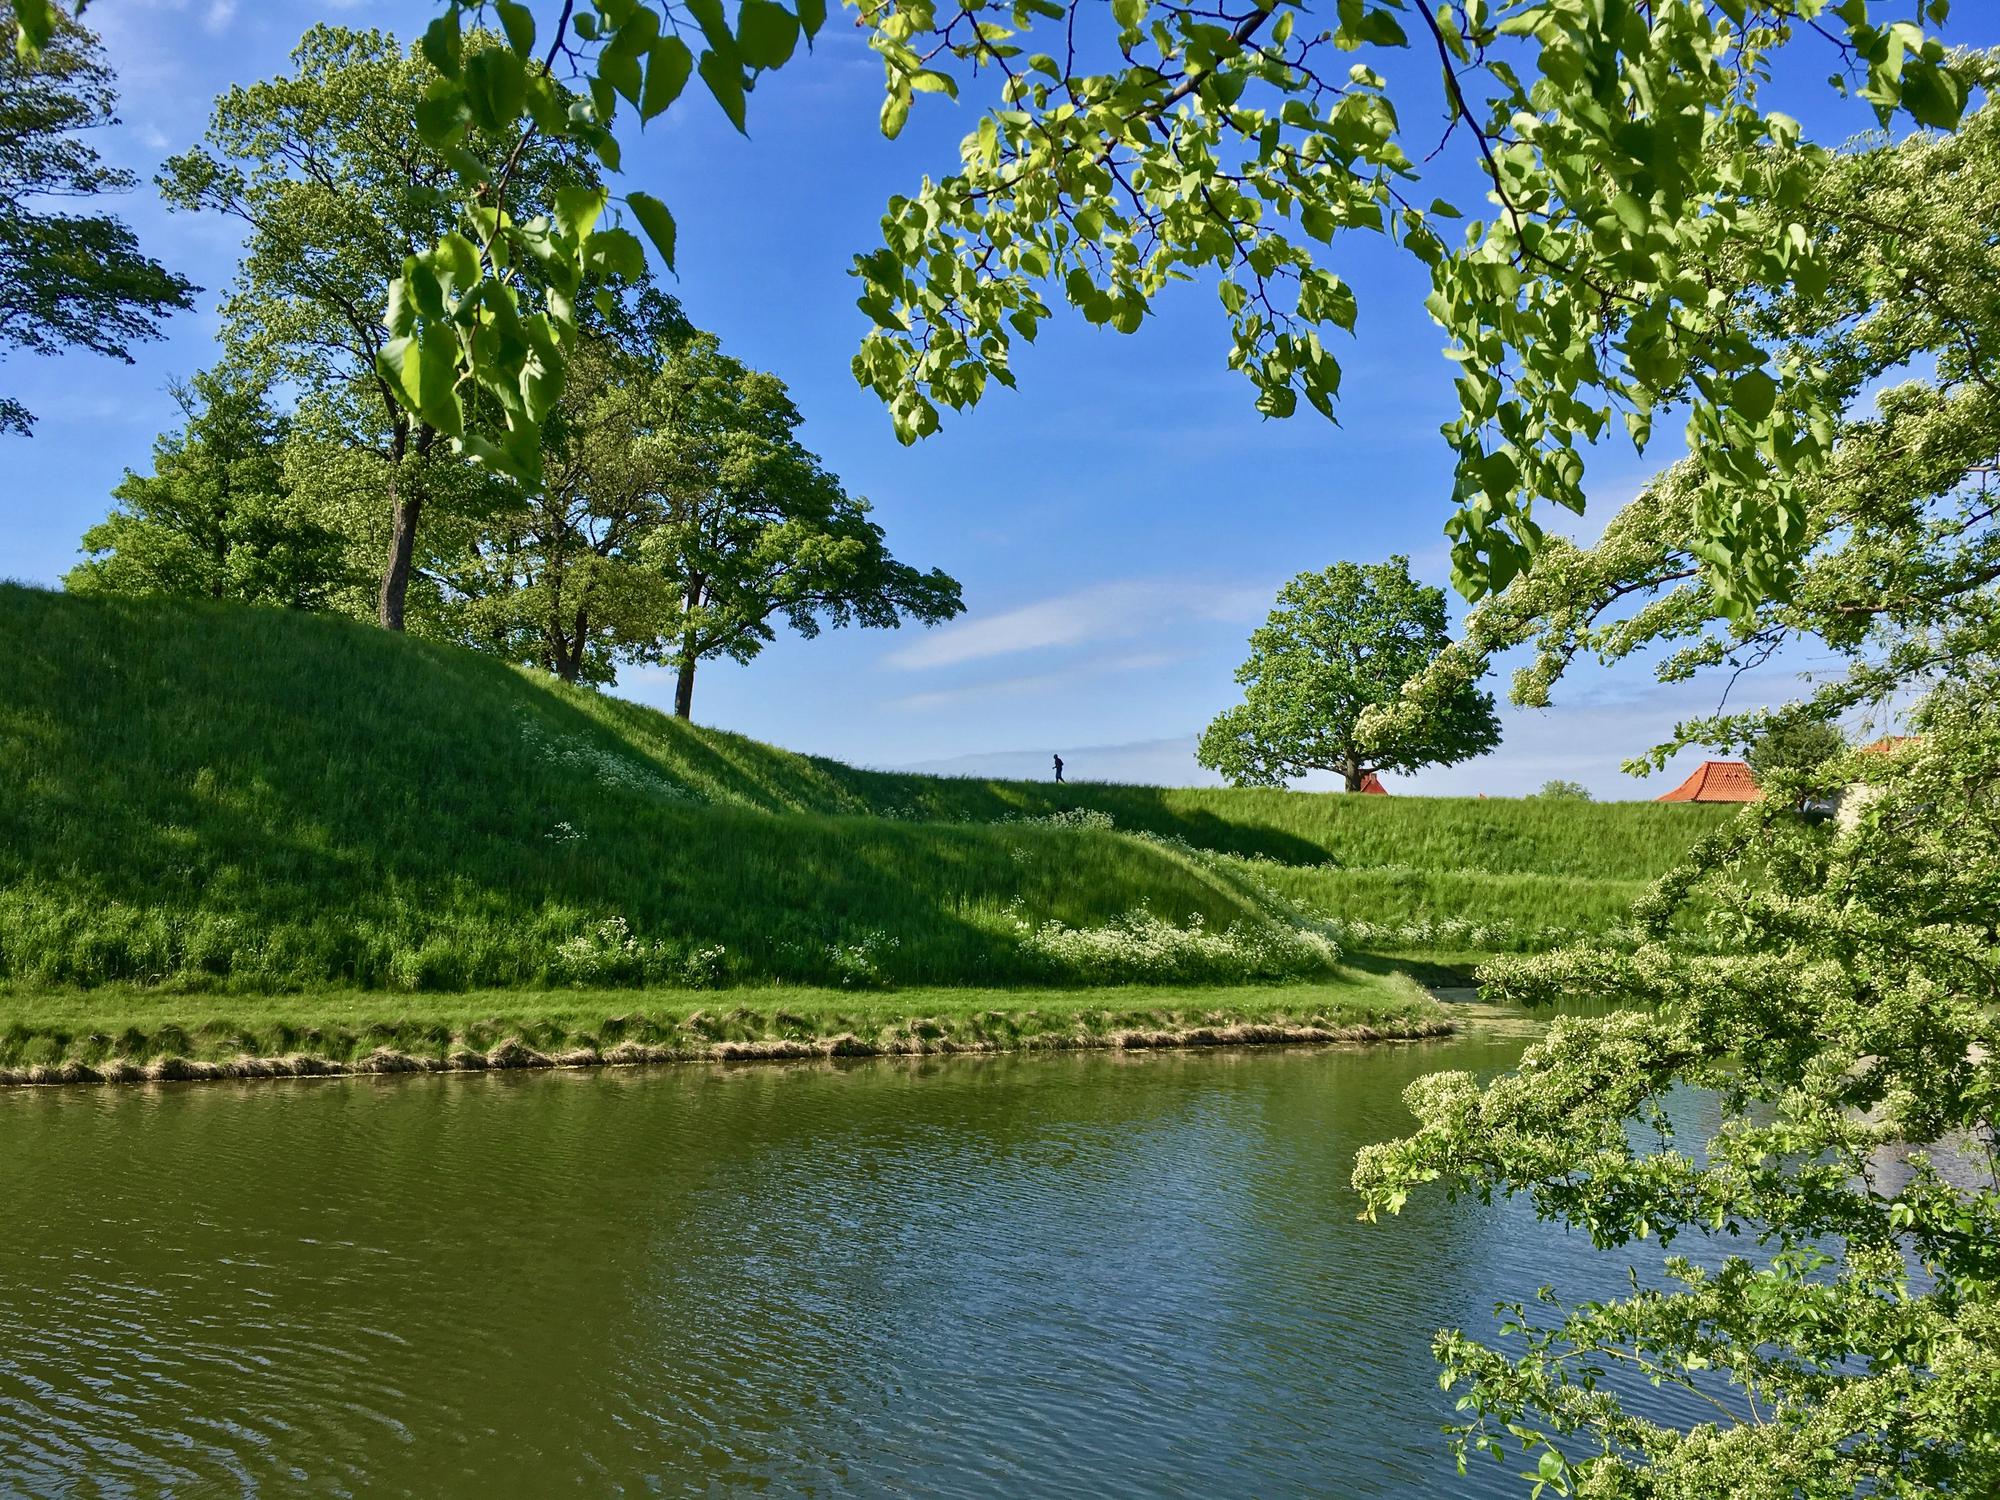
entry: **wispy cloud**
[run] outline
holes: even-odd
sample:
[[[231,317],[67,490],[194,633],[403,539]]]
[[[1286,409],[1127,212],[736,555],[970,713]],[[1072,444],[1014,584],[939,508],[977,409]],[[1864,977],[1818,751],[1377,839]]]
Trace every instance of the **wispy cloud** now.
[[[1156,634],[1170,621],[1200,620],[1225,621],[1253,619],[1268,607],[1274,591],[1268,586],[1225,585],[1171,580],[1130,580],[1097,585],[993,614],[972,618],[935,630],[888,655],[889,664],[904,669],[928,669],[1053,648],[1114,643]]]
[[[1155,671],[1173,666],[1187,659],[1182,653],[1144,652],[1087,661],[1062,670],[1030,674],[907,695],[890,701],[890,707],[920,710],[1004,697],[1020,697],[1062,691],[1087,679],[1130,672]]]
[[[212,35],[218,35],[227,29],[237,12],[237,0],[210,0],[205,10],[202,23],[206,31]]]

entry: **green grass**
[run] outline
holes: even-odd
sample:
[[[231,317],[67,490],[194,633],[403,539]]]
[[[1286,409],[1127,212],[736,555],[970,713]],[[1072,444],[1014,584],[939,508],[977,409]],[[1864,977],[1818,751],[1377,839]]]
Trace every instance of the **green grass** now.
[[[77,597],[0,585],[0,985],[16,993],[108,985],[204,992],[533,990],[578,985],[1059,986],[1087,981],[1251,983],[1332,973],[1302,929],[1303,906],[1344,922],[1381,921],[1383,902],[1446,915],[1500,902],[1536,931],[1602,922],[1714,820],[1711,809],[1042,784],[871,773],[720,733],[452,648],[390,636],[354,622],[251,608]],[[1111,828],[1001,820],[1106,813]]]
[[[693,998],[685,992],[500,991],[458,995],[386,996],[378,992],[331,992],[302,996],[193,996],[115,989],[15,998],[0,1029],[0,1082],[60,1081],[87,1076],[186,1076],[185,1063],[245,1074],[523,1065],[714,1058],[1012,1050],[1425,1036],[1449,1030],[1447,1015],[1407,976],[1354,976],[1333,983],[1212,989],[1166,986],[1031,990],[915,989],[884,996],[805,988],[749,988]]]

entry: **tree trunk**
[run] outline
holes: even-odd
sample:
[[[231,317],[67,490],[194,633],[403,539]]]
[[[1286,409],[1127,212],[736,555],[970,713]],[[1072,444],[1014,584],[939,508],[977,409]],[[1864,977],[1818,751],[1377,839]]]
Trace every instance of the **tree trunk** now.
[[[401,467],[410,442],[407,422],[398,421],[392,445],[392,472],[390,478],[391,532],[378,601],[378,621],[383,629],[401,632],[404,628],[406,596],[413,565],[414,541],[423,503],[421,493],[406,493]],[[424,429],[417,434],[416,449],[420,458],[428,451],[430,430]]]
[[[675,696],[674,713],[683,720],[691,719],[691,702],[697,662],[691,653],[680,659]]]
[[[1358,759],[1350,758],[1341,767],[1347,793],[1358,793],[1362,788],[1366,773]]]
[[[378,603],[378,620],[383,629],[401,632],[404,628],[406,597],[412,566],[416,530],[422,503],[420,497],[397,494],[393,503],[391,533]]]
[[[696,632],[691,628],[683,636],[675,698],[675,714],[684,720],[691,719],[692,692],[698,657]],[[684,595],[683,618],[691,624],[695,612],[702,603],[704,579],[700,574],[690,574]]]

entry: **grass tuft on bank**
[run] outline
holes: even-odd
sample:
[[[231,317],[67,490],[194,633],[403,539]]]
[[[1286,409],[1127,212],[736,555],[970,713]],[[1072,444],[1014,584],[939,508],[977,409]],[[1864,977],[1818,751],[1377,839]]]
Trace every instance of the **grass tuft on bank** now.
[[[821,989],[739,989],[697,1006],[677,992],[508,992],[408,997],[356,991],[298,996],[214,997],[113,990],[47,995],[12,1004],[0,1035],[0,1084],[287,1076],[843,1056],[930,1055],[1085,1048],[1145,1048],[1415,1039],[1449,1033],[1449,1014],[1404,975],[1362,977],[1331,985],[1249,986],[1221,990],[1135,987],[1028,991],[952,988],[863,996]]]

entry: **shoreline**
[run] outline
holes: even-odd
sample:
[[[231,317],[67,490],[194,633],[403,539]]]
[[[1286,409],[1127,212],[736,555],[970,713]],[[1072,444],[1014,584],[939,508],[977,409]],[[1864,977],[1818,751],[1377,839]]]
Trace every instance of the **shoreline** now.
[[[877,1057],[920,1057],[1092,1050],[1132,1051],[1265,1046],[1325,1046],[1440,1038],[1461,1029],[1446,1008],[1431,1001],[1368,1004],[1334,992],[1335,1004],[1227,1005],[1212,991],[1198,1007],[1053,1007],[983,1008],[954,1016],[936,1011],[809,1017],[786,1009],[762,1017],[744,1009],[656,1017],[615,1015],[578,1027],[519,1015],[456,1025],[377,1022],[352,1028],[276,1026],[266,1038],[221,1021],[194,1028],[169,1023],[153,1029],[16,1028],[0,1037],[0,1088],[297,1078]]]

